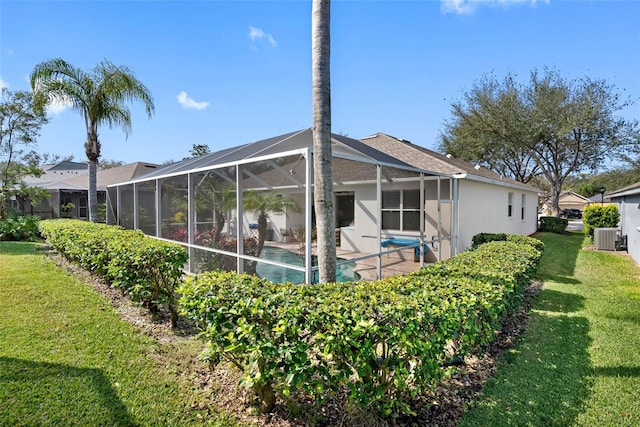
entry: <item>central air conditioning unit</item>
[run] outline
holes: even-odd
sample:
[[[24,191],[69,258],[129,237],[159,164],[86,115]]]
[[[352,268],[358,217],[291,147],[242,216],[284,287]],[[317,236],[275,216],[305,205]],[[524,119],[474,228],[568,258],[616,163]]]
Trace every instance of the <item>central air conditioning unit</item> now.
[[[614,251],[616,248],[616,242],[618,239],[618,228],[595,228],[594,233],[594,241],[596,250],[609,250]]]

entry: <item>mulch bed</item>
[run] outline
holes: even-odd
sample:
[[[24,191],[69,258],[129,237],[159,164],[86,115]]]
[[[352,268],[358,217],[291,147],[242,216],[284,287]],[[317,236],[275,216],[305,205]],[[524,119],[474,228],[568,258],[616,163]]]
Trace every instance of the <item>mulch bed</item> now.
[[[528,313],[535,296],[541,288],[541,284],[534,282],[526,289],[525,301],[520,311],[506,319],[501,330],[497,331],[495,340],[479,355],[467,356],[451,377],[438,385],[435,390],[412,405],[417,415],[384,420],[345,404],[345,399],[338,396],[319,408],[302,395],[289,402],[284,402],[279,399],[273,412],[268,414],[257,414],[247,391],[237,386],[241,375],[231,368],[223,366],[211,371],[202,363],[187,363],[180,368],[189,372],[177,372],[181,376],[189,376],[203,391],[210,391],[216,402],[193,402],[192,408],[201,412],[213,407],[230,414],[242,424],[269,427],[328,426],[363,426],[372,427],[393,425],[402,426],[453,426],[469,405],[478,398],[483,386],[496,371],[496,359],[514,344],[519,335],[526,330],[528,323]],[[194,327],[181,321],[177,329],[171,329],[168,311],[152,316],[143,308],[134,304],[117,289],[111,288],[107,282],[72,264],[54,251],[48,250],[48,256],[59,266],[89,285],[109,300],[114,308],[124,319],[149,336],[167,345],[179,345],[181,340],[196,339],[197,332]]]

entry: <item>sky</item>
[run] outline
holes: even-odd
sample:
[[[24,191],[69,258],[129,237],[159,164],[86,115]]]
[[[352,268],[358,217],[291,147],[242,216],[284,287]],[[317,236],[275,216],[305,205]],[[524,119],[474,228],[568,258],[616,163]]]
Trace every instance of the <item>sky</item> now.
[[[65,1],[1,0],[0,5],[0,85],[14,91],[29,90],[28,77],[36,64],[57,57],[87,71],[104,59],[131,69],[153,94],[156,114],[148,120],[141,103],[128,104],[132,112],[132,133],[126,138],[123,130],[101,127],[102,159],[161,163],[188,157],[193,144],[206,144],[214,151],[312,127],[311,70],[311,0],[220,1],[112,0]],[[333,0],[331,8],[331,58],[332,132],[359,138],[382,132],[436,150],[444,123],[451,118],[450,107],[485,74],[492,73],[500,79],[510,72],[525,83],[533,69],[555,68],[567,79],[586,77],[605,80],[637,103],[619,113],[627,119],[640,119],[640,0],[429,0],[397,1]],[[42,128],[37,151],[86,160],[83,147],[86,136],[83,119],[76,111],[60,107],[49,110],[50,122]]]

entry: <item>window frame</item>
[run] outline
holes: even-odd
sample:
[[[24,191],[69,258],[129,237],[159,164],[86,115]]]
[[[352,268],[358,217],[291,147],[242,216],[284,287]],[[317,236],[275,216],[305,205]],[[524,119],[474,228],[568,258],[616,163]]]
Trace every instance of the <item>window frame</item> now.
[[[420,189],[395,189],[393,190],[384,190],[383,192],[381,208],[382,215],[381,220],[381,229],[384,230],[404,232],[419,232],[421,228],[419,218],[417,224],[417,228],[407,228],[406,223],[410,221],[405,220],[405,214],[413,214],[418,213],[419,216],[421,210],[420,205]],[[385,227],[384,214],[385,212],[390,213],[397,213],[399,216],[398,220],[399,224],[399,228],[391,228]],[[399,193],[399,205],[396,207],[385,207],[384,204],[385,198],[384,193]],[[405,193],[417,193],[418,199],[417,207],[407,207],[409,199],[408,195]],[[415,197],[411,200],[415,202]]]
[[[514,193],[512,192],[508,192],[507,211],[507,217],[509,218],[513,218],[514,210]]]

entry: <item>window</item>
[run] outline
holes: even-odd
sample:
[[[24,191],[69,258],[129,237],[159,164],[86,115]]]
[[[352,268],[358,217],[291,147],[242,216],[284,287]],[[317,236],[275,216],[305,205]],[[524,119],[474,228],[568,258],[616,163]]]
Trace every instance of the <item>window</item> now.
[[[79,199],[78,207],[79,211],[79,218],[83,218],[84,219],[88,217],[87,212],[87,197],[84,196],[80,196]]]
[[[387,229],[405,231],[420,231],[420,194],[419,190],[398,190],[394,191],[382,191],[382,228]]]
[[[514,197],[514,193],[510,192],[508,194],[508,217],[511,218],[513,217],[513,209]]]
[[[525,194],[521,194],[521,220],[524,220],[525,218],[526,206],[526,196]]]

